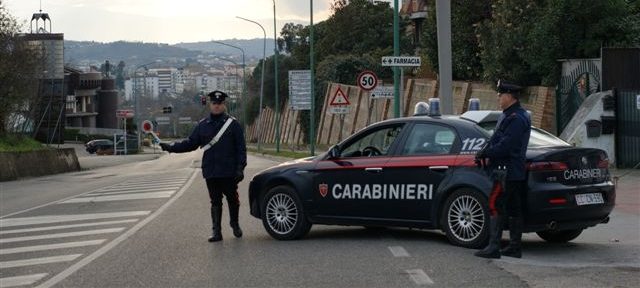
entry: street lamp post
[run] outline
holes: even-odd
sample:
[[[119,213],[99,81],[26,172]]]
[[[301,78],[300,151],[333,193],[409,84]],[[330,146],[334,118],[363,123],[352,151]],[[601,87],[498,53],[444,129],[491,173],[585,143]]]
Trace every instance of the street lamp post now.
[[[279,101],[278,76],[278,54],[277,39],[276,32],[277,34],[276,21],[276,7],[275,0],[273,0],[274,27],[274,63],[275,95],[275,101],[276,131],[276,153],[279,153],[280,147],[280,115],[279,111],[280,105]]]
[[[261,150],[261,140],[262,132],[261,128],[262,120],[263,92],[264,82],[264,76],[266,57],[266,34],[265,30],[263,26],[257,22],[252,20],[237,16],[237,18],[253,23],[257,25],[262,29],[264,37],[263,40],[263,55],[261,75],[260,95],[259,106],[259,116],[258,125],[257,129],[259,134],[257,140],[258,152],[262,151]]]
[[[315,156],[315,93],[315,89],[314,54],[314,35],[313,12],[313,0],[310,0],[310,62],[311,86],[311,98],[310,121],[310,125],[309,129],[310,133],[309,137],[310,139],[310,152],[311,156]]]
[[[398,57],[400,55],[399,34],[399,5],[398,0],[394,0],[394,17],[393,21],[394,33],[393,45],[394,49],[394,56]],[[401,80],[399,73],[399,67],[393,67],[394,87],[394,117],[399,119],[400,115],[400,89],[399,85]]]
[[[212,40],[212,42],[222,45],[234,48],[240,50],[242,53],[242,58],[243,80],[243,103],[244,101],[243,108],[243,121],[245,126],[245,130],[246,132],[247,118],[247,107],[248,101],[246,93],[246,73],[245,54],[245,50],[240,47],[219,41]]]

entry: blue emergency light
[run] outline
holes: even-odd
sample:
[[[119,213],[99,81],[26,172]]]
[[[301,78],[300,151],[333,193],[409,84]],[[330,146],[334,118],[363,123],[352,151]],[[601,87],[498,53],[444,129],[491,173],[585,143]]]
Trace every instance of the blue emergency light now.
[[[429,101],[429,116],[439,116],[441,115],[440,110],[440,99],[438,98],[430,98]]]
[[[480,110],[480,99],[476,98],[471,98],[469,99],[468,110],[466,111],[476,111]]]

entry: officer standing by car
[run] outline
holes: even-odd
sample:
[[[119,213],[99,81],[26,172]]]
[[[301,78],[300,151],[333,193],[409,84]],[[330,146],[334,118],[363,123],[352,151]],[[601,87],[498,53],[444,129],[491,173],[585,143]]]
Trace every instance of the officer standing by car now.
[[[529,114],[522,107],[519,101],[520,92],[522,87],[498,80],[497,87],[499,107],[504,111],[499,118],[495,130],[486,147],[477,153],[476,157],[481,159],[488,158],[494,187],[489,197],[490,219],[490,236],[488,246],[474,254],[477,256],[487,258],[498,258],[502,255],[512,257],[521,258],[522,216],[522,198],[527,188],[526,177],[526,153],[531,131],[531,122]],[[500,243],[505,215],[508,215],[510,238],[509,245],[504,249],[500,250]]]
[[[240,204],[237,190],[238,184],[244,177],[244,169],[247,163],[245,138],[241,126],[236,119],[226,113],[225,99],[229,96],[225,93],[217,90],[208,94],[210,101],[210,115],[199,122],[189,137],[181,142],[169,143],[160,143],[162,150],[175,153],[191,152],[201,146],[204,151],[202,162],[202,172],[206,182],[211,203],[212,235],[207,241],[212,242],[222,241],[221,224],[223,194],[226,198],[229,208],[230,223],[234,236],[238,238],[242,237],[242,231],[239,225],[239,208]]]

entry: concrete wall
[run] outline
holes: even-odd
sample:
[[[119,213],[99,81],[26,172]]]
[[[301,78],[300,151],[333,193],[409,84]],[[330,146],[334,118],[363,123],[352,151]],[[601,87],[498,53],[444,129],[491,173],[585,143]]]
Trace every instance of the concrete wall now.
[[[388,119],[393,116],[393,99],[370,99],[370,93],[355,86],[346,85],[337,83],[330,83],[326,90],[325,101],[319,115],[318,126],[316,138],[317,144],[329,146],[338,142],[370,124]],[[555,99],[555,89],[550,87],[528,87],[522,94],[521,101],[524,107],[532,113],[532,125],[556,134]],[[471,82],[453,81],[454,103],[454,114],[461,114],[467,110],[469,98],[480,98],[482,110],[498,110],[496,92],[493,85]],[[415,104],[421,101],[425,101],[438,95],[438,82],[434,79],[406,79],[406,83],[401,100],[401,116],[412,116]],[[284,147],[300,148],[305,141],[299,125],[299,112],[291,110],[287,102],[281,116],[281,142]],[[350,113],[341,116],[329,113],[329,102],[339,88],[346,94],[351,104]],[[263,109],[262,143],[275,143],[275,113],[271,108]],[[252,125],[248,127],[248,138],[250,142],[256,142],[260,133],[257,129],[257,121]]]
[[[590,120],[596,120],[601,121],[601,116],[615,116],[614,110],[607,111],[603,110],[603,98],[612,95],[611,91],[607,91],[593,94],[587,97],[560,136],[560,138],[578,147],[591,148],[597,148],[605,150],[609,157],[609,161],[610,165],[615,165],[616,161],[615,148],[615,134],[605,134],[598,137],[587,137],[587,128],[585,123]]]
[[[66,149],[56,149],[27,152],[0,152],[0,162],[2,166],[0,170],[0,181],[5,181],[14,180],[23,177],[31,177],[47,175],[81,170],[77,157],[73,148]]]

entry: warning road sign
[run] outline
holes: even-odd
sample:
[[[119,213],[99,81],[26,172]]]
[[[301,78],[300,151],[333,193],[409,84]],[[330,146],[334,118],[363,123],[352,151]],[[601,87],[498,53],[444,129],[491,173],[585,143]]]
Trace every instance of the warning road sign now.
[[[331,100],[329,104],[329,112],[333,114],[348,114],[350,110],[350,103],[346,95],[342,90],[339,86],[335,94]]]
[[[341,89],[339,86],[329,105],[332,106],[343,106],[350,105],[350,103],[346,95]]]

